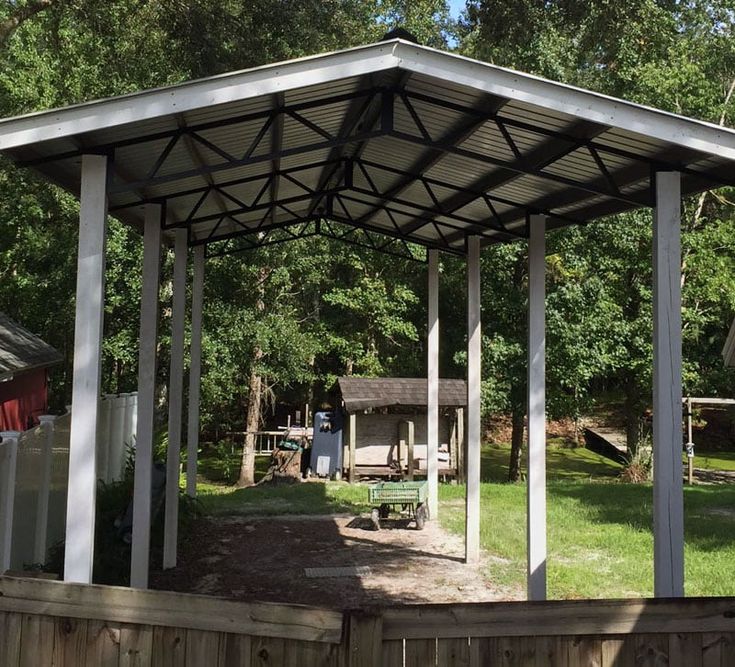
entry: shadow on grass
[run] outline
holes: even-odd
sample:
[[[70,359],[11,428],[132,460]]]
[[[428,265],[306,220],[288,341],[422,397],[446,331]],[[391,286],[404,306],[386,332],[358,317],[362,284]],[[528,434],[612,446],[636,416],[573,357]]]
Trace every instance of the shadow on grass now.
[[[613,481],[620,473],[623,467],[585,448],[560,448],[548,447],[546,454],[547,474],[548,480],[579,481]],[[481,481],[486,482],[508,482],[510,447],[501,445],[483,446],[481,457],[482,464]],[[525,451],[520,468],[524,474],[527,469]]]
[[[628,525],[638,530],[653,533],[653,490],[650,484],[639,485],[627,484],[573,484],[555,483],[548,486],[550,505],[556,499],[574,499],[594,514],[592,520],[601,523]],[[684,520],[685,542],[702,551],[714,551],[735,546],[735,486],[713,485],[684,488]]]

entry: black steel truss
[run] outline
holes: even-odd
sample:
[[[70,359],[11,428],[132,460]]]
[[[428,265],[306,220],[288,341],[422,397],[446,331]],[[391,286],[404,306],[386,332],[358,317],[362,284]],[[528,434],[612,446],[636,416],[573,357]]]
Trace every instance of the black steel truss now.
[[[130,146],[158,142],[163,144],[144,177],[130,179],[118,169],[109,187],[110,195],[133,197],[110,208],[111,213],[149,202],[165,203],[186,197],[194,199],[187,215],[167,222],[166,229],[186,227],[194,245],[254,234],[268,238],[271,231],[288,241],[290,226],[328,219],[349,226],[364,236],[381,232],[402,245],[412,242],[459,253],[465,237],[474,233],[490,240],[509,240],[526,237],[528,214],[541,213],[568,224],[584,224],[583,213],[616,208],[652,206],[651,172],[667,168],[704,181],[709,175],[685,167],[700,155],[682,147],[649,158],[596,141],[610,127],[581,120],[559,130],[535,126],[502,112],[507,100],[488,96],[473,108],[406,89],[409,73],[404,72],[390,85],[378,85],[369,75],[360,91],[289,105],[282,94],[273,95],[270,110],[187,126],[183,115],[177,115],[177,129],[93,147],[80,146],[75,151],[25,163],[33,167],[55,159],[68,159],[90,150],[112,152]],[[371,139],[384,137],[424,148],[407,168],[397,168],[362,157]],[[486,166],[487,172],[467,186],[460,186],[430,175],[446,155],[455,155]],[[513,181],[528,177],[542,179],[564,187],[530,201],[517,201],[498,193]],[[511,157],[490,154],[466,143],[477,131],[490,126]],[[239,147],[217,145],[205,132],[224,126],[248,126],[247,137]],[[347,105],[338,131],[331,131],[309,116],[310,112],[331,104]],[[596,170],[596,176],[581,180],[559,172],[559,163],[570,156],[584,157],[587,171]],[[431,107],[457,115],[436,138],[423,115]],[[159,196],[151,193],[152,188],[195,177],[204,179],[204,185]],[[295,123],[309,139],[299,146],[283,146],[284,122]],[[167,161],[181,145],[189,153],[192,168],[166,172]],[[258,164],[266,165],[264,172],[217,182],[225,171]],[[283,158],[319,153],[320,159],[283,169]],[[611,170],[605,156],[624,157],[632,162],[622,169]],[[472,203],[482,203],[483,219],[461,212]],[[533,137],[533,149],[523,150],[516,133]],[[408,198],[404,192],[418,183],[421,187],[422,199]],[[578,201],[580,214],[566,215],[559,211]],[[248,197],[233,192],[232,187],[248,185]],[[282,194],[286,184],[296,187],[297,193]],[[396,117],[411,120],[396,128]],[[354,205],[368,211],[353,216]]]
[[[333,219],[315,217],[315,218],[293,221],[269,228],[264,231],[248,234],[244,234],[206,246],[206,258],[219,257],[257,249],[290,241],[318,236],[332,239],[358,247],[371,250],[425,264],[427,258],[425,250],[419,245],[408,242],[402,239],[391,237]]]

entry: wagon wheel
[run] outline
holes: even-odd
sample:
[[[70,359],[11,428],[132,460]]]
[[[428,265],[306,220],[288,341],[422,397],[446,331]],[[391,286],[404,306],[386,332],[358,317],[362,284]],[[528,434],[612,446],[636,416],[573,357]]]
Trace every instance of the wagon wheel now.
[[[418,505],[415,512],[415,516],[416,526],[417,530],[424,530],[425,523],[428,518],[428,509],[423,503]]]
[[[384,504],[381,504],[378,510],[379,514],[380,519],[386,519],[389,517],[390,513],[390,506],[386,503],[382,503]]]
[[[380,513],[379,508],[373,508],[371,511],[371,520],[374,530],[380,530]]]

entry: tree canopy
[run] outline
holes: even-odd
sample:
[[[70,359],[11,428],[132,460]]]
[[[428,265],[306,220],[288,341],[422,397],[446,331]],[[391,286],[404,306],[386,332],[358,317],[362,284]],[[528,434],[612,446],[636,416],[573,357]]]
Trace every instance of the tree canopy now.
[[[458,23],[450,17],[448,3],[440,0],[257,0],[247,3],[224,0],[3,0],[0,4],[0,116],[9,116],[374,41],[391,28],[404,26],[423,43],[724,125],[735,121],[735,2],[665,0],[472,0]],[[364,252],[330,239],[312,238],[207,261],[205,292],[203,418],[208,427],[244,425],[254,375],[263,380],[263,400],[326,402],[335,378],[343,374],[420,376],[425,373],[426,274],[404,259]],[[641,211],[550,234],[547,254],[549,411],[552,416],[577,418],[603,390],[624,395],[632,439],[650,399],[651,333],[651,213]],[[53,377],[53,393],[59,407],[69,400],[78,206],[72,197],[4,160],[0,165],[0,307],[63,351],[67,362]],[[730,395],[733,375],[722,367],[719,353],[735,308],[735,230],[731,192],[725,188],[685,201],[682,263],[685,392]],[[483,408],[486,414],[513,413],[517,440],[525,412],[527,248],[523,242],[488,248],[483,254]],[[104,390],[129,391],[136,387],[141,248],[137,233],[112,220],[109,235],[104,354]],[[465,360],[464,264],[446,257],[441,266],[442,375],[463,376]],[[171,259],[164,267],[160,380],[166,386]]]

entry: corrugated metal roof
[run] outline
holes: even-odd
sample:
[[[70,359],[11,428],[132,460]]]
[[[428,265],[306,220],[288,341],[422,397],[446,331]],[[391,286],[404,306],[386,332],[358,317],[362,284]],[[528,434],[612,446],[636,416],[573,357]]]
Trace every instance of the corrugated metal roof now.
[[[652,109],[399,40],[391,41],[229,74],[166,88],[0,121],[0,150],[73,192],[79,193],[81,154],[91,151],[114,154],[109,199],[112,214],[140,227],[145,203],[166,203],[166,228],[187,227],[191,244],[210,243],[212,254],[287,240],[302,233],[330,234],[341,225],[360,228],[363,242],[376,232],[392,238],[391,249],[405,253],[410,242],[462,254],[467,234],[481,234],[489,244],[525,236],[529,213],[546,213],[551,228],[586,222],[609,214],[653,205],[652,173],[663,170],[681,171],[683,194],[734,183],[735,131]]]
[[[0,380],[4,380],[18,373],[54,365],[62,361],[62,355],[54,348],[46,343],[42,339],[28,331],[3,313],[0,313]]]
[[[423,378],[370,378],[347,376],[338,379],[338,384],[347,413],[373,408],[406,406],[404,407],[425,407],[427,403],[427,380]],[[465,380],[447,379],[439,379],[439,406],[444,407],[461,407],[467,405],[467,386]]]

